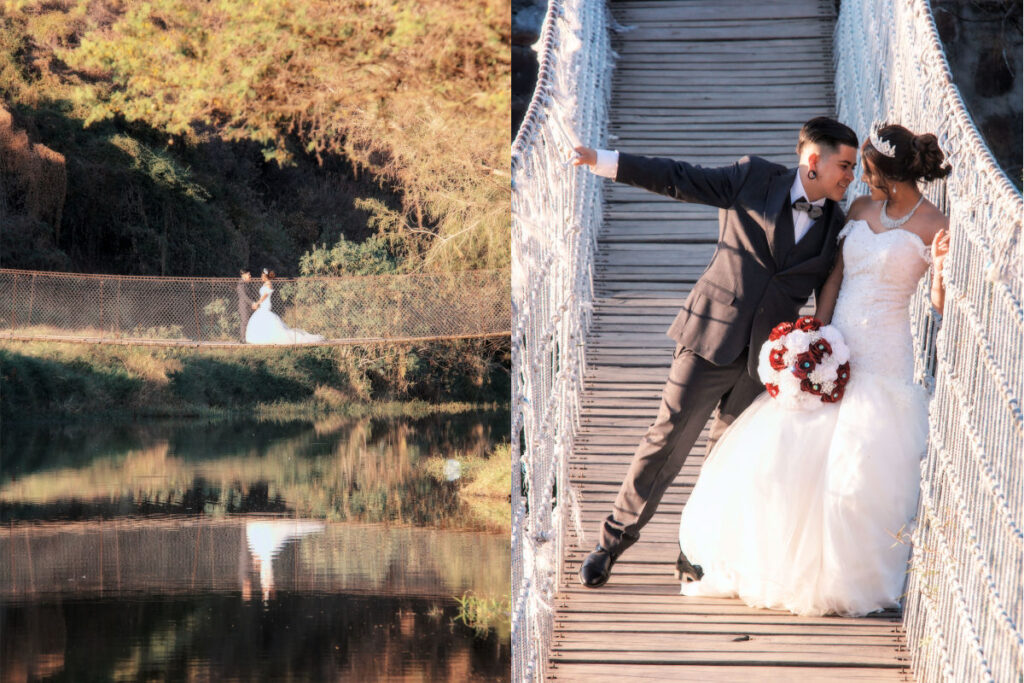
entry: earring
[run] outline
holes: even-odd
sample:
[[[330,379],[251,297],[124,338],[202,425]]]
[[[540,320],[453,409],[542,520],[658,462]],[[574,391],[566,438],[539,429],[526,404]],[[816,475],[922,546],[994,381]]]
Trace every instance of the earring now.
[[[897,186],[892,186],[890,189],[892,195],[895,195],[897,190],[896,187]]]
[[[812,169],[808,171],[808,178],[812,180],[816,179],[817,178],[817,174],[815,170]]]

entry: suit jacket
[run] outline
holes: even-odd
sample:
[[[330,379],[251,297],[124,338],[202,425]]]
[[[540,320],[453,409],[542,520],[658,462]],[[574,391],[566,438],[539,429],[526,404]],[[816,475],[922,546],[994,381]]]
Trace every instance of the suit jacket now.
[[[771,330],[779,322],[796,319],[801,308],[814,290],[820,290],[835,259],[837,237],[846,217],[835,201],[826,200],[822,214],[795,247],[790,192],[797,171],[750,155],[725,168],[704,168],[679,161],[620,153],[616,180],[684,201],[719,207],[720,230],[716,251],[666,334],[683,346],[717,365],[732,363],[749,346],[748,371],[757,379],[758,352]]]

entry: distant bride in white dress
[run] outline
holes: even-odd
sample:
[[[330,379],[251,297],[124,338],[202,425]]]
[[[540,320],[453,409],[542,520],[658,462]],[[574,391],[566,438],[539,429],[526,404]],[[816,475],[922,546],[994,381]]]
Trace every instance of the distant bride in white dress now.
[[[934,265],[932,304],[941,312],[944,295],[940,275],[948,244],[948,219],[920,193],[916,181],[943,178],[950,172],[934,135],[915,135],[899,125],[875,129],[862,148],[864,179],[872,193],[853,201],[834,270],[824,285],[816,317],[839,328],[850,350],[851,374],[843,399],[809,412],[790,411],[764,393],[728,429],[711,452],[682,514],[679,543],[688,560],[703,567],[703,579],[682,585],[683,594],[718,597],[738,596],[751,606],[788,610],[799,615],[861,615],[899,605],[908,566],[910,532],[916,512],[920,471],[927,440],[927,394],[913,379],[914,361],[908,304],[930,262]]]
[[[254,312],[247,323],[245,338],[246,342],[252,344],[286,344],[322,342],[326,339],[321,335],[308,333],[302,330],[289,328],[278,315],[271,311],[271,297],[274,291],[272,284],[275,274],[271,271],[264,269],[261,278],[264,283],[259,290],[260,298],[253,305]]]

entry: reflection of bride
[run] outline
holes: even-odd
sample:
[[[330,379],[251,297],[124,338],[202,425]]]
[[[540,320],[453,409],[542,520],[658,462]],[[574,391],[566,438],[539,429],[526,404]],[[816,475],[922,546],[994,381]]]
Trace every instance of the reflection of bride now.
[[[264,602],[268,601],[275,590],[275,582],[273,570],[273,560],[289,541],[299,539],[306,535],[323,531],[325,527],[324,523],[316,521],[292,520],[264,520],[262,521],[247,521],[246,526],[246,538],[248,547],[260,576],[260,584]],[[243,591],[247,593],[249,588],[243,586]]]
[[[321,335],[311,334],[302,330],[289,328],[278,315],[271,311],[271,296],[274,291],[271,282],[274,277],[274,272],[264,269],[261,278],[264,283],[259,291],[260,297],[258,301],[253,304],[255,311],[249,320],[246,329],[245,339],[247,343],[256,344],[282,344],[322,342],[325,338]]]

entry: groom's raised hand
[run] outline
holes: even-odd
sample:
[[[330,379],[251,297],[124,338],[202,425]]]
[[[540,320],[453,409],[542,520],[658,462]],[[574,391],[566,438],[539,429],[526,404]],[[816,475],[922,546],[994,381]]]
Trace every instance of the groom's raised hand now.
[[[597,154],[595,150],[584,146],[579,146],[574,148],[575,155],[571,159],[572,165],[577,166],[583,165],[594,166],[597,162]]]

